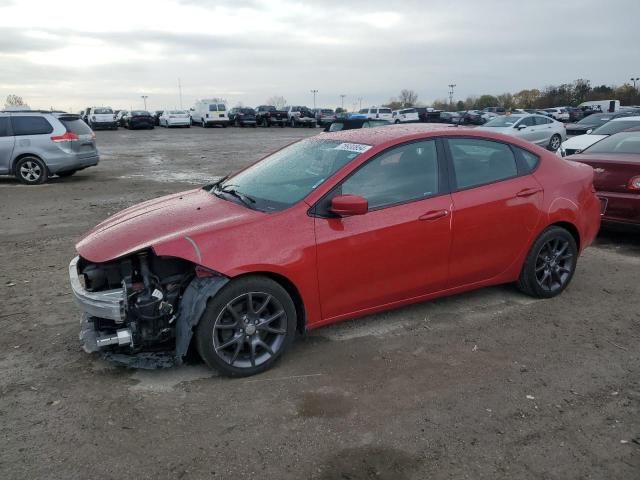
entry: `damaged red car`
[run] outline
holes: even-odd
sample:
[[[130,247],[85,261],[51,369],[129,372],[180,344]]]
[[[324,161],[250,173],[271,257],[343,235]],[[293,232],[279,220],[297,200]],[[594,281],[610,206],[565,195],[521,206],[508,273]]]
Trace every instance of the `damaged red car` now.
[[[541,298],[555,297],[566,288],[575,272],[579,253],[593,242],[600,225],[600,203],[594,192],[592,167],[566,161],[530,143],[495,133],[425,125],[410,125],[329,133],[297,142],[278,151],[242,171],[204,187],[145,202],[114,215],[91,230],[76,245],[78,254],[68,268],[74,297],[83,313],[80,338],[87,352],[99,351],[114,358],[140,358],[160,352],[180,364],[191,345],[208,365],[231,377],[252,375],[270,368],[299,333],[335,322],[485,286],[515,282],[524,293]]]

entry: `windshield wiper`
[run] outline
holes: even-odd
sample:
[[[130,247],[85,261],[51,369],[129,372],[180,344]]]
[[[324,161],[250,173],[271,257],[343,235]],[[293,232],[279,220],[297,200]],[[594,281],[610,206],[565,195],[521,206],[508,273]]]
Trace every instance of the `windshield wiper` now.
[[[220,186],[222,183],[230,177],[230,174],[227,174],[214,182],[210,184],[205,185],[202,189],[207,190],[210,192],[208,193],[213,193],[213,190]]]
[[[224,194],[228,194],[238,199],[245,205],[249,207],[256,203],[256,200],[250,196],[247,195],[240,192],[234,188],[233,189],[234,185],[225,185],[224,187],[220,188],[213,187],[215,188],[211,191],[218,196],[222,193]]]

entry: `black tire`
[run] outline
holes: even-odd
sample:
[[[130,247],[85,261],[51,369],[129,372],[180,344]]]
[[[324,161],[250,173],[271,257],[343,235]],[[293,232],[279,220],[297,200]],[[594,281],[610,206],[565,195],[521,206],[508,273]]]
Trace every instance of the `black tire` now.
[[[551,226],[544,230],[534,243],[527,256],[517,283],[518,288],[524,293],[536,298],[551,298],[557,296],[569,285],[576,269],[578,253],[576,242],[572,234],[564,228],[557,226]]]
[[[296,328],[296,311],[293,301],[285,289],[275,281],[262,276],[248,276],[231,281],[211,299],[196,330],[195,339],[198,352],[208,366],[215,369],[225,376],[243,377],[257,374],[271,368],[291,344],[295,336]],[[250,301],[252,306],[250,311],[248,306]],[[262,345],[268,345],[268,349]],[[233,311],[229,310],[230,305]]]
[[[27,156],[19,159],[15,166],[15,174],[20,182],[26,185],[35,185],[45,183],[48,178],[48,169],[42,160],[34,156]]]
[[[76,170],[69,170],[67,171],[62,172],[58,172],[55,174],[59,177],[69,177],[76,173],[78,171]]]
[[[237,127],[241,127],[239,120],[236,118],[234,122],[234,126]]]
[[[548,147],[549,150],[554,152],[558,150],[562,143],[562,139],[560,135],[558,134],[554,134],[551,138],[549,142]]]

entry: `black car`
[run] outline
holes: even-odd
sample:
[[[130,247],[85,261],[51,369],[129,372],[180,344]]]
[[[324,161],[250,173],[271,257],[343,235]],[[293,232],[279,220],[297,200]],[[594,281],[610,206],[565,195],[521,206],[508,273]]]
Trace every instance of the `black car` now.
[[[324,132],[333,132],[352,129],[369,128],[389,125],[393,124],[390,121],[381,119],[371,119],[363,117],[358,117],[354,118],[338,118],[332,123],[324,128]]]
[[[159,126],[159,120],[162,115],[165,112],[162,110],[156,110],[153,114],[154,125],[157,126]]]
[[[238,127],[243,127],[247,126],[256,127],[256,113],[253,108],[241,107],[236,107],[231,109],[228,113],[229,120],[231,125]]]
[[[154,117],[147,111],[137,110],[139,111],[131,111],[125,118],[125,127],[129,129],[153,129],[155,124]]]
[[[579,108],[575,107],[567,107],[566,110],[568,111],[569,115],[569,122],[573,123],[577,122],[583,118],[584,116],[583,110]]]
[[[588,115],[576,123],[566,124],[566,132],[568,136],[573,136],[586,134],[587,132],[603,125],[613,119],[627,116],[638,115],[639,113],[633,109],[629,111],[613,113],[596,113]]]

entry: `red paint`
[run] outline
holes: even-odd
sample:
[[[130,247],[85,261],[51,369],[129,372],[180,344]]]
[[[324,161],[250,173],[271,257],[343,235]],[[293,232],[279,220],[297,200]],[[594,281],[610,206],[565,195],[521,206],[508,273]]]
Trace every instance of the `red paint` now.
[[[593,170],[587,166],[563,160],[543,149],[515,138],[471,129],[424,125],[407,125],[324,134],[323,138],[370,144],[372,148],[339,171],[302,201],[286,210],[275,213],[261,213],[216,197],[203,190],[194,190],[149,201],[114,215],[90,231],[76,246],[80,256],[94,262],[106,262],[145,248],[153,248],[157,255],[179,257],[231,277],[254,272],[267,272],[286,278],[298,289],[304,304],[309,328],[402,305],[485,286],[516,281],[531,243],[550,224],[564,222],[573,225],[579,234],[581,251],[592,242],[600,226],[600,204],[592,189]],[[542,159],[533,173],[500,182],[341,218],[323,218],[310,215],[310,208],[352,171],[382,150],[413,140],[457,136],[494,139],[527,149]],[[355,211],[362,208],[362,200],[344,198],[336,202]]]

